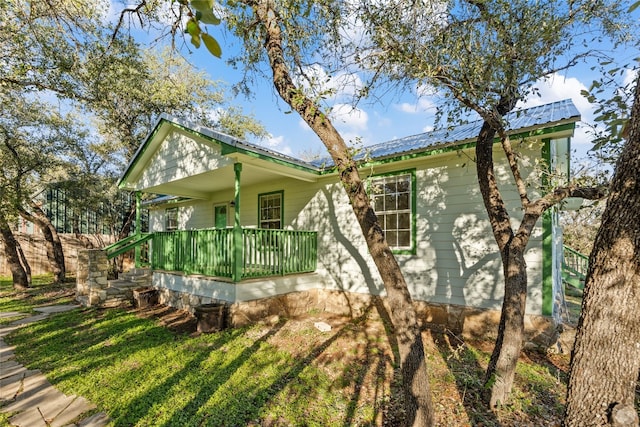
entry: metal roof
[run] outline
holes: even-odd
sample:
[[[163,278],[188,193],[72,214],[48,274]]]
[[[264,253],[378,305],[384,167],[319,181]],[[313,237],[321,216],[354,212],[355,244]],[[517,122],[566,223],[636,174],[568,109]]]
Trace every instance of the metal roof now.
[[[450,128],[436,130],[368,146],[355,156],[355,160],[381,160],[416,153],[427,152],[474,142],[482,125],[482,119]],[[307,162],[275,151],[256,144],[250,143],[193,123],[167,115],[162,115],[152,130],[132,158],[124,173],[118,182],[118,186],[122,183],[134,167],[138,159],[161,125],[166,122],[189,129],[209,138],[217,140],[237,149],[244,150],[269,158],[280,160],[292,166],[307,168],[311,171],[319,172],[335,165],[330,157],[322,158]],[[563,123],[572,123],[580,120],[580,113],[570,99],[515,111],[506,116],[507,130],[511,133],[517,133],[538,128],[549,127]]]
[[[482,119],[447,129],[441,129],[367,146],[355,157],[357,161],[366,158],[371,160],[388,158],[410,153],[425,152],[475,141],[483,123]],[[574,122],[580,120],[580,113],[570,99],[511,112],[505,118],[507,125],[507,129],[511,134],[531,128],[554,125],[563,122]],[[329,157],[312,161],[315,166],[330,166],[334,163]]]

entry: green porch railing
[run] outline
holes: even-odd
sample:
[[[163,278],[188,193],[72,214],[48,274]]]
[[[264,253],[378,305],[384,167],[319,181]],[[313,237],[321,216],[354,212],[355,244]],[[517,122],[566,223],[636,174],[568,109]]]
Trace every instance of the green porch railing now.
[[[104,248],[107,256],[107,259],[111,259],[135,248],[141,245],[147,241],[152,238],[152,234],[148,233],[143,233],[141,234],[135,234],[127,237]]]
[[[188,274],[197,274],[233,278],[234,266],[234,252],[233,229],[208,229],[183,231],[161,232],[154,233],[151,246],[151,267],[155,269],[184,272]],[[308,272],[315,271],[317,263],[317,233],[307,231],[254,229],[242,229],[242,259],[238,261],[241,267],[241,279]]]
[[[585,255],[563,244],[563,254],[562,273],[563,281],[579,289],[583,289],[588,267],[588,256]]]
[[[243,229],[243,251],[242,278],[261,277],[272,275],[283,275],[302,272],[315,271],[317,262],[317,232],[267,229]]]
[[[151,268],[172,271],[180,271],[190,274],[201,274],[211,276],[231,277],[232,267],[232,229],[213,229],[209,230],[197,230],[162,232],[154,233],[151,248]]]

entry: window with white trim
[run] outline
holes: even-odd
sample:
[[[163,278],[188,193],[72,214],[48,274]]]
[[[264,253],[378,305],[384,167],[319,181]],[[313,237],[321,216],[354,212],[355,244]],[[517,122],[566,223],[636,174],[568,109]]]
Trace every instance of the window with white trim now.
[[[395,250],[411,250],[413,246],[413,219],[412,204],[413,191],[412,187],[413,177],[412,173],[402,173],[404,174],[375,177],[370,179],[370,196],[372,205],[390,247]]]
[[[165,231],[173,231],[178,229],[178,209],[179,208],[175,207],[165,209]]]
[[[280,192],[264,194],[259,195],[259,228],[272,229],[282,229],[282,211],[283,193]]]

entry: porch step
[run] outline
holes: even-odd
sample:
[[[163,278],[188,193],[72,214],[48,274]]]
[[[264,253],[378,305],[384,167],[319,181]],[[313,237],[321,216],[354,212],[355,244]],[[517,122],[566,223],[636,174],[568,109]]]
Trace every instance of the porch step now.
[[[108,285],[107,289],[112,288],[123,289],[135,287],[138,285],[134,282],[126,279],[114,279],[112,280],[108,280]]]
[[[148,279],[150,280],[152,276],[152,272],[148,269],[144,268],[135,268],[121,274],[122,278],[128,280],[137,280]]]
[[[106,290],[106,297],[105,301],[100,305],[105,308],[126,307],[130,306],[132,302],[133,294],[132,287],[125,286],[110,286]],[[122,285],[122,283],[118,284]],[[124,281],[117,281],[122,282]],[[131,284],[130,282],[127,283]]]
[[[132,303],[131,299],[123,295],[117,295],[113,296],[108,296],[106,300],[101,304],[101,307],[108,308],[131,307]]]
[[[133,291],[137,288],[151,285],[152,279],[152,274],[149,269],[135,268],[120,275],[120,279],[109,280],[106,290],[106,300],[100,305],[105,308],[122,307],[130,307],[133,303]]]

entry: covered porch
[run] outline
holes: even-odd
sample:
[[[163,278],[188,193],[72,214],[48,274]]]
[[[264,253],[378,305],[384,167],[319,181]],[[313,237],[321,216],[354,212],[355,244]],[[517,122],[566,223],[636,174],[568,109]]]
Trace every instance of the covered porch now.
[[[171,117],[163,117],[137,151],[118,184],[121,189],[134,191],[136,195],[135,235],[106,248],[108,259],[135,248],[136,266],[158,271],[210,277],[224,281],[237,283],[243,280],[314,272],[317,265],[317,231],[301,230],[292,223],[292,219],[283,217],[284,205],[279,205],[277,218],[263,218],[263,212],[276,210],[256,208],[253,192],[250,201],[251,206],[246,211],[243,195],[247,189],[262,185],[282,186],[283,180],[291,179],[301,183],[314,183],[322,175],[320,170],[306,163],[198,126],[193,126]],[[165,209],[165,226],[156,223],[149,233],[142,233],[140,213],[143,207],[143,194],[156,195],[156,212]],[[177,219],[178,208],[193,205],[214,207],[211,212],[201,209]],[[168,221],[168,213],[173,209],[177,216]],[[284,203],[282,194],[279,203]]]

